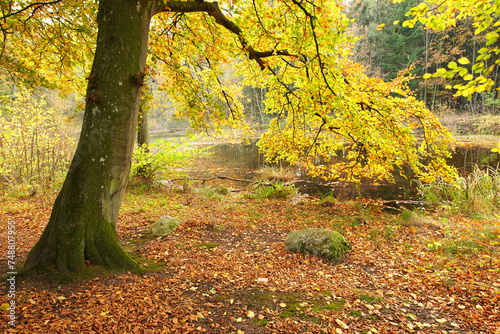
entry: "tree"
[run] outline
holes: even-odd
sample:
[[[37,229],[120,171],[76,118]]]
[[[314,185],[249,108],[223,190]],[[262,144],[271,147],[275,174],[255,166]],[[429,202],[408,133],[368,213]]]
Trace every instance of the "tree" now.
[[[456,89],[456,96],[461,96],[471,99],[475,92],[481,92],[491,90],[496,84],[491,77],[500,60],[493,57],[500,53],[497,43],[500,31],[498,20],[500,13],[500,6],[493,0],[481,1],[477,0],[455,1],[448,1],[428,0],[412,8],[406,15],[412,18],[403,22],[401,26],[413,28],[417,22],[435,30],[444,30],[448,27],[455,26],[460,19],[473,18],[474,35],[478,35],[486,31],[486,45],[475,52],[471,58],[473,63],[470,69],[466,66],[471,64],[471,59],[464,57],[458,59],[458,63],[453,61],[447,64],[448,69],[440,68],[433,74],[426,74],[423,78],[440,77],[453,78],[456,74],[466,82],[446,87],[450,89]],[[400,2],[403,0],[396,0],[393,2]]]
[[[367,43],[370,47],[364,49],[364,54],[356,54],[356,60],[366,66],[379,68],[383,79],[393,79],[397,76],[398,72],[410,66],[415,65],[424,48],[424,44],[423,31],[416,29],[412,29],[400,27],[397,29],[391,28],[394,21],[403,19],[406,12],[415,5],[416,1],[412,0],[407,0],[400,4],[396,4],[389,2],[382,2],[371,0],[364,0],[366,1],[356,2],[350,10],[349,16],[356,20],[352,25],[363,31],[363,36],[361,41],[356,46],[355,53],[359,53],[358,48]],[[413,68],[412,73],[420,73],[420,68]]]
[[[128,179],[135,136],[141,92],[144,82],[149,34],[156,60],[164,64],[163,70],[169,79],[165,84],[175,101],[180,116],[188,116],[195,128],[244,125],[237,87],[225,84],[220,77],[222,63],[247,56],[252,62],[244,61],[234,63],[245,84],[267,88],[266,112],[278,115],[271,125],[270,132],[261,139],[260,145],[270,159],[282,158],[308,167],[313,174],[355,180],[364,177],[392,179],[391,171],[407,163],[424,179],[453,176],[453,171],[444,163],[451,136],[411,93],[407,86],[408,76],[404,72],[389,83],[366,76],[362,67],[348,60],[353,39],[345,33],[349,21],[340,4],[330,1],[283,0],[279,1],[256,0],[249,3],[192,1],[188,2],[152,0],[100,0],[96,19],[98,30],[93,66],[88,75],[85,112],[79,143],[62,189],[55,202],[50,220],[41,237],[26,259],[24,270],[41,269],[54,266],[61,271],[81,271],[87,263],[125,269],[137,269],[137,265],[120,246],[116,232],[117,217]],[[64,21],[82,13],[66,10],[68,5],[77,6],[77,1],[55,1],[48,3],[21,1],[4,5],[3,18],[10,20],[14,14],[37,18],[45,23],[41,9],[51,7],[50,15],[57,15]],[[336,162],[331,160],[339,150],[351,148],[344,161]],[[416,133],[422,133],[422,142],[417,142]],[[421,163],[421,158],[431,159],[428,165]],[[62,36],[66,29],[57,30]]]

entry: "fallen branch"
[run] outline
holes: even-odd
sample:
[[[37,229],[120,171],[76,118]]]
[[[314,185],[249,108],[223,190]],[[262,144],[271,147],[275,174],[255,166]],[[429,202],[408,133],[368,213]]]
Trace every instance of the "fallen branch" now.
[[[275,184],[271,183],[267,183],[259,181],[247,179],[243,179],[224,176],[217,176],[206,179],[204,178],[199,178],[179,179],[173,179],[169,181],[202,181],[202,184],[206,183],[205,182],[219,179],[240,182],[244,182],[252,184],[256,184],[264,186],[270,186],[274,188],[276,188]]]
[[[431,205],[431,203],[423,201],[405,200],[387,200],[382,202],[383,205],[390,207],[396,208],[403,207],[407,208],[412,209],[416,207],[427,207]]]

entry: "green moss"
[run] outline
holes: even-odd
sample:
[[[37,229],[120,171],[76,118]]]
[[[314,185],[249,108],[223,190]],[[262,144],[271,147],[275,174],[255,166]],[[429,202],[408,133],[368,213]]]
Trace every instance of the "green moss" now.
[[[161,271],[165,268],[166,264],[165,262],[156,262],[155,260],[151,259],[143,258],[140,254],[136,253],[130,253],[131,258],[138,263],[141,267],[142,273]]]
[[[219,244],[212,242],[207,242],[203,243],[200,243],[195,245],[195,247],[199,248],[203,247],[207,249],[211,249],[215,248],[219,246]]]
[[[321,322],[321,319],[313,318],[304,314],[304,311],[308,309],[315,312],[320,313],[326,310],[329,311],[340,311],[345,303],[345,300],[331,300],[331,292],[329,291],[321,292],[317,295],[311,298],[306,297],[304,293],[297,292],[289,293],[272,293],[265,291],[253,290],[248,297],[247,307],[253,309],[274,308],[280,311],[279,317],[283,319],[286,318],[297,317],[308,320]],[[280,306],[281,303],[285,303],[285,307]]]
[[[266,327],[269,321],[266,319],[254,319],[253,321],[257,326],[262,327]]]
[[[77,272],[65,271],[61,272],[54,266],[49,266],[42,269],[32,269],[28,271],[20,271],[16,276],[16,280],[25,277],[29,277],[51,284],[58,283],[63,284],[88,281],[97,277],[107,277],[116,274],[130,272],[138,274],[142,274],[146,271],[141,268],[136,270],[116,269],[112,269],[108,266],[90,265]],[[4,277],[8,279],[8,276]]]
[[[366,294],[361,294],[360,296],[360,300],[363,301],[373,304],[374,303],[378,303],[382,302],[382,298],[374,296],[373,296]]]
[[[343,301],[331,301],[327,302],[323,301],[319,302],[314,302],[315,307],[311,309],[316,312],[321,312],[325,310],[338,311],[340,311],[345,303],[345,301],[341,300]]]
[[[359,311],[351,311],[353,310],[349,311],[349,313],[353,316],[357,317],[361,317],[361,312]]]

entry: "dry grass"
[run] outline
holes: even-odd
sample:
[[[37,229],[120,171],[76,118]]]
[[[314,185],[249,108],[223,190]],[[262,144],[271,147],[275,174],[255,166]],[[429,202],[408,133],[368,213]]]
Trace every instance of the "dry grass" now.
[[[259,178],[275,183],[275,182],[288,183],[294,181],[296,178],[296,173],[292,168],[284,167],[263,166],[262,168],[258,170],[256,174],[257,174]]]

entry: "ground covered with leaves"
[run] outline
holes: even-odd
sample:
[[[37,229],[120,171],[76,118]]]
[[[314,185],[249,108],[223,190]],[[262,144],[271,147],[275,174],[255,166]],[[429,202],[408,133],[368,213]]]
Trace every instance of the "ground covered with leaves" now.
[[[122,244],[148,271],[143,275],[127,273],[101,274],[94,278],[69,281],[54,281],[54,275],[19,279],[16,283],[16,322],[14,327],[8,325],[5,309],[0,327],[6,333],[499,333],[500,313],[500,261],[499,256],[500,224],[497,217],[476,220],[455,216],[442,217],[439,212],[386,212],[380,202],[371,200],[341,201],[297,195],[263,199],[252,187],[245,189],[212,186],[192,187],[185,184],[145,189],[140,187],[129,189],[119,218],[118,233]],[[16,262],[21,263],[40,235],[49,217],[51,205],[33,198],[15,199],[4,196],[1,207],[0,243],[7,249],[7,221],[15,221],[17,246]],[[333,228],[346,236],[353,248],[339,265],[311,256],[287,252],[283,244],[289,231],[307,227]],[[164,215],[179,217],[184,221],[172,235],[161,238],[153,238],[146,229]],[[2,254],[0,272],[8,273],[6,252]],[[8,294],[3,293],[1,303],[9,303]]]

